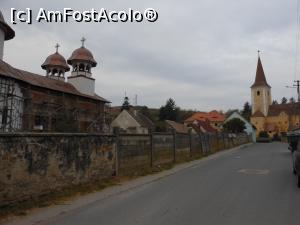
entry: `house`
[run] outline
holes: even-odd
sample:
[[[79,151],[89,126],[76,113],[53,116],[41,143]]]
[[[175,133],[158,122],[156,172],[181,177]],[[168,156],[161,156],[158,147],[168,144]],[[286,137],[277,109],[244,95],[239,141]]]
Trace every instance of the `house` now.
[[[165,121],[167,125],[166,128],[167,126],[167,131],[176,131],[176,133],[188,134],[190,129],[192,128],[190,128],[184,124],[178,123],[174,121],[169,120],[165,120]]]
[[[138,111],[136,110],[132,111],[128,110],[122,110],[116,118],[112,121],[111,126],[114,129],[119,129],[119,131],[123,133],[136,134],[147,134],[156,128],[153,122],[147,117]]]
[[[236,111],[234,112],[230,115],[228,116],[224,122],[225,123],[231,120],[236,118],[239,119],[245,123],[245,127],[246,127],[244,131],[245,132],[249,135],[251,135],[253,142],[256,142],[256,128],[248,121],[241,115],[237,112]]]
[[[271,90],[271,86],[267,82],[260,56],[259,55],[257,66],[255,80],[251,88],[252,109],[252,113],[250,121],[257,128],[256,135],[263,131],[268,133],[272,137],[276,134],[281,135],[285,135],[289,131],[293,130],[300,127],[300,103],[274,104],[272,102]]]
[[[202,134],[214,134],[218,133],[218,130],[211,126],[211,123],[207,120],[204,121],[200,120],[195,120],[192,124],[188,125],[190,126],[199,133]]]
[[[203,122],[203,126],[206,126],[207,121],[208,121],[211,127],[219,132],[222,130],[222,126],[224,122],[225,118],[225,115],[215,110],[214,110],[210,112],[197,112],[183,122],[187,125],[192,124],[193,124],[196,120],[198,124],[200,120],[201,121]]]
[[[84,47],[84,38],[82,41],[82,46],[74,51],[67,61],[58,51],[59,45],[56,46],[56,51],[46,58],[41,68],[45,70],[45,76],[18,69],[3,61],[4,47],[4,42],[14,38],[15,33],[9,25],[5,21],[0,11],[0,132],[6,132],[29,131],[40,131],[54,132],[66,130],[80,132],[105,132],[105,115],[104,108],[108,101],[95,93],[95,79],[91,71],[97,64],[92,54],[88,49]],[[70,75],[66,76],[67,72],[70,71],[70,66],[72,67]],[[28,51],[28,56],[33,53]]]

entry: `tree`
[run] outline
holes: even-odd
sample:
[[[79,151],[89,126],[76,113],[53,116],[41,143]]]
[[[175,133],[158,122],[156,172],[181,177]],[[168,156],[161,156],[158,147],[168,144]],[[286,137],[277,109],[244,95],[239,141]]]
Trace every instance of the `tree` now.
[[[159,112],[159,119],[160,121],[169,120],[177,121],[178,116],[179,112],[179,107],[176,106],[175,101],[171,98],[169,98],[166,103],[165,106],[161,106]]]
[[[249,121],[250,121],[251,113],[252,109],[249,103],[250,102],[246,102],[244,105],[244,107],[242,111],[242,116],[248,120]]]
[[[130,108],[129,98],[126,96],[125,96],[121,109],[121,111],[125,110],[129,110]]]
[[[245,128],[245,123],[243,121],[238,118],[234,118],[230,120],[223,125],[225,131],[233,133],[240,133],[244,131],[246,127]]]
[[[288,100],[287,99],[286,97],[283,97],[281,101],[281,104],[286,104]]]
[[[291,97],[289,100],[289,103],[295,103],[296,102],[294,98],[295,97]]]
[[[278,104],[277,100],[273,100],[272,103],[272,105],[277,105]]]

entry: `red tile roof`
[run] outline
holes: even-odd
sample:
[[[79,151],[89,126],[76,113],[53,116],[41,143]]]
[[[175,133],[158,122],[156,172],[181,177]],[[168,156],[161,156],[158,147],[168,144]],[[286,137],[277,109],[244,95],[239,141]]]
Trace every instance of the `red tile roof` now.
[[[166,120],[166,122],[169,126],[170,128],[175,130],[178,133],[186,133],[184,134],[188,133],[189,130],[187,126],[183,124],[175,122],[176,121]]]
[[[253,87],[262,86],[266,86],[270,87],[270,86],[267,82],[264,71],[261,61],[260,56],[258,59],[256,74],[255,81],[253,85],[252,84],[251,88]]]
[[[192,127],[197,131],[201,133],[210,133],[212,134],[217,133],[217,130],[215,129],[211,126],[209,121],[207,120],[205,121],[195,121],[191,124],[189,125]]]
[[[284,112],[289,115],[299,115],[300,113],[300,103],[288,103],[286,104],[274,104],[269,106],[268,116],[277,116],[282,112]]]
[[[22,81],[31,85],[48,89],[65,93],[92,99],[104,102],[109,103],[107,100],[95,94],[94,96],[87,95],[80,92],[71,84],[66,82],[49,78],[36,74],[21,70],[17,69],[13,67],[1,60],[0,61],[0,76],[3,76],[15,79],[16,80]]]
[[[278,128],[276,124],[274,123],[266,123],[265,126],[265,130],[268,132],[274,132],[278,131]]]
[[[215,110],[214,111],[208,112],[198,112],[192,115],[192,116],[185,120],[185,123],[190,123],[196,120],[199,121],[204,121],[209,120],[211,122],[224,122],[225,118],[225,115],[222,114]]]

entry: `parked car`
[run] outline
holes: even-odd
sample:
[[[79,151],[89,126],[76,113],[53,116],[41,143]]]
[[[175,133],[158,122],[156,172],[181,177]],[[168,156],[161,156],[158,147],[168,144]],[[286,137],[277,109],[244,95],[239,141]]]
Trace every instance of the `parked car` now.
[[[293,172],[296,176],[297,174],[298,182],[298,186],[300,189],[300,143],[299,145],[300,137],[300,133],[298,132],[292,132],[290,133],[289,133],[287,137],[288,137],[289,147],[288,147],[292,154],[292,165]]]

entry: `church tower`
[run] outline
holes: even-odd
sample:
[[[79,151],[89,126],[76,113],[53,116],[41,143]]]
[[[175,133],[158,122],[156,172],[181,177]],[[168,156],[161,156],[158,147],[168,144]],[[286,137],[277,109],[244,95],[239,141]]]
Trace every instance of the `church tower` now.
[[[261,113],[265,116],[267,116],[269,107],[272,103],[271,92],[271,87],[267,82],[262,64],[259,54],[258,59],[256,74],[255,80],[254,84],[251,86],[251,90],[252,110],[252,115],[255,113]]]
[[[47,57],[44,63],[41,65],[42,69],[46,70],[46,76],[49,78],[65,81],[65,72],[69,71],[70,69],[64,57],[60,54],[59,55],[58,48],[60,47],[58,44],[54,47],[56,47],[56,52],[53,54]]]
[[[68,64],[72,66],[72,69],[71,76],[68,77],[68,82],[72,84],[78,90],[82,93],[88,95],[94,96],[95,94],[95,80],[92,76],[91,69],[92,67],[96,67],[97,63],[94,58],[91,52],[87,49],[84,47],[85,38],[82,38],[81,43],[82,41],[82,45],[79,49],[74,50],[70,58],[67,60]]]

